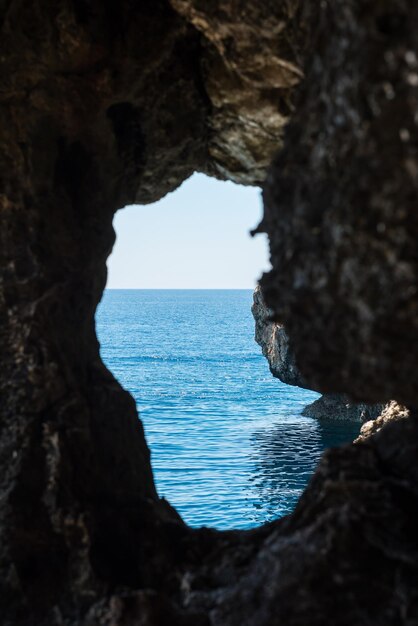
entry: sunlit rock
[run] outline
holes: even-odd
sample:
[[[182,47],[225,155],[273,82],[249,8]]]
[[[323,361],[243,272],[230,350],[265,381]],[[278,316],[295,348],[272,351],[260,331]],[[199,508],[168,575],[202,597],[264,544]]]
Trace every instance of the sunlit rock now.
[[[366,440],[380,431],[383,427],[387,426],[387,424],[410,417],[410,412],[407,408],[400,405],[394,401],[392,401],[385,406],[379,416],[374,420],[367,421],[362,425],[359,436],[355,442],[365,441]]]

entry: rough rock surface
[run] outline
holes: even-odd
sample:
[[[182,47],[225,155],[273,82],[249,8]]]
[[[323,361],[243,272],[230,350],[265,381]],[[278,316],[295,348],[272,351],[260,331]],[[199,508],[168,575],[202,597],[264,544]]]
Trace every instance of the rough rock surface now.
[[[277,2],[187,1],[12,0],[0,3],[0,442],[0,613],[3,626],[121,626],[126,625],[261,626],[418,624],[418,471],[418,416],[392,423],[365,442],[326,453],[292,516],[250,532],[192,531],[155,491],[148,450],[133,401],[101,364],[93,317],[105,284],[107,258],[113,244],[112,215],[126,203],[155,201],[197,170],[258,184],[275,145],[280,148],[282,123],[292,109],[289,96],[305,57],[304,83],[282,153],[271,171],[267,190],[265,226],[271,241],[273,272],[266,281],[271,305],[286,324],[308,383],[327,391],[352,393],[368,402],[395,397],[416,406],[417,282],[416,277],[416,145],[418,5],[412,0],[373,2]],[[245,68],[255,67],[255,77],[246,75]]]
[[[410,416],[410,412],[407,408],[400,405],[394,401],[392,401],[386,405],[380,415],[375,419],[364,423],[360,430],[360,436],[354,441],[357,443],[365,440],[378,432],[389,423],[396,421],[405,419]]]
[[[338,394],[326,393],[303,409],[302,415],[315,418],[322,419],[351,420],[362,422],[373,420],[379,416],[386,405],[384,404],[377,404],[371,405],[363,403],[355,403],[350,401],[349,397],[344,394]]]
[[[297,365],[294,352],[289,345],[289,338],[283,325],[273,321],[273,312],[266,306],[260,286],[254,290],[252,311],[255,322],[255,339],[262,349],[263,355],[267,358],[271,373],[277,378],[286,384],[312,389],[301,374]],[[322,419],[353,420],[363,422],[367,420],[372,420],[379,416],[385,405],[381,404],[370,405],[362,403],[352,403],[346,394],[328,394],[322,396],[303,409],[302,415]]]
[[[299,48],[304,36],[303,28],[298,16],[298,1],[250,3],[242,1],[218,0],[170,0],[172,6],[203,34],[203,50],[202,60],[205,89],[211,104],[210,128],[208,142],[208,148],[211,160],[208,172],[245,184],[263,184],[270,161],[280,146],[283,129],[293,108],[291,97],[292,88],[299,82],[303,75],[300,65],[301,59]]]
[[[308,388],[307,384],[302,376],[296,363],[294,354],[289,345],[289,339],[284,326],[272,320],[272,312],[265,304],[262,292],[258,285],[254,291],[253,298],[252,312],[255,322],[255,339],[262,349],[262,353],[267,358],[271,373],[285,384]]]
[[[284,148],[275,160],[265,187],[265,213],[261,228],[269,234],[272,270],[262,281],[263,292],[278,321],[286,325],[300,370],[312,387],[324,391],[347,392],[358,401],[381,402],[395,398],[407,405],[417,405],[418,388],[413,373],[418,369],[418,213],[416,209],[418,186],[418,5],[411,0],[369,2],[323,2],[307,45],[312,47],[305,69],[305,78],[297,100],[297,109],[287,130]]]

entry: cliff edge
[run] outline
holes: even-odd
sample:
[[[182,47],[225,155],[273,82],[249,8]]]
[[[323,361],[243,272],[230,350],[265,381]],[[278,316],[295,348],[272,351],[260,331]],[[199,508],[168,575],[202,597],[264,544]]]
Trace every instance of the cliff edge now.
[[[262,349],[262,353],[268,361],[271,373],[285,384],[296,386],[315,391],[305,380],[296,363],[295,355],[289,344],[289,338],[283,325],[272,320],[272,311],[266,306],[260,286],[254,290],[252,312],[255,322],[255,339]],[[325,394],[304,408],[301,415],[321,419],[352,420],[366,422],[376,419],[382,412],[385,406],[384,404],[359,404],[351,402],[348,396],[344,394],[331,393]]]

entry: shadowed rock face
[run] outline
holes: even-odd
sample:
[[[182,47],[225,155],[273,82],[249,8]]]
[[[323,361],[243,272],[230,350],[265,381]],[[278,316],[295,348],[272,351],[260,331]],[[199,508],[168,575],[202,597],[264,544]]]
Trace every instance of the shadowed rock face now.
[[[253,295],[253,301],[252,312],[255,322],[255,339],[262,349],[262,353],[267,358],[271,373],[285,384],[306,388],[308,387],[297,366],[294,354],[289,345],[289,339],[283,325],[276,323],[272,321],[273,313],[265,304],[261,288],[257,286]]]
[[[262,184],[265,179],[266,171],[281,142],[283,128],[293,108],[291,96],[293,87],[302,79],[300,46],[304,38],[303,24],[298,17],[299,3],[295,1],[250,3],[246,1],[231,2],[227,0],[170,0],[172,6],[203,34],[202,64],[206,90],[212,109],[209,124],[208,148],[211,161],[209,173],[245,184]]]
[[[327,393],[304,408],[302,412],[304,416],[321,419],[352,420],[362,422],[377,419],[386,405],[384,404],[376,404],[372,405],[363,403],[353,403],[348,396],[341,394],[335,394]]]
[[[416,415],[385,427],[367,442],[326,453],[293,516],[251,532],[191,531],[155,490],[147,447],[133,401],[101,364],[94,326],[94,313],[106,280],[105,262],[113,244],[113,212],[127,203],[155,201],[197,170],[251,184],[260,182],[274,149],[282,147],[282,127],[293,107],[290,97],[306,57],[304,84],[282,152],[268,176],[265,224],[271,243],[273,271],[265,281],[269,304],[288,329],[305,379],[317,389],[350,393],[366,401],[382,401],[393,396],[416,405],[416,233],[416,103],[417,5],[411,0],[396,3],[324,2],[246,3],[163,0],[125,2],[24,0],[0,6],[0,259],[0,416],[0,614],[4,625],[195,625],[415,624],[418,610],[418,548],[416,535],[418,479],[416,467],[418,437]]]
[[[412,372],[417,370],[418,321],[417,262],[418,213],[416,209],[418,185],[418,128],[417,121],[418,87],[418,4],[388,1],[379,3],[341,2],[326,3],[311,36],[313,50],[305,69],[306,77],[298,99],[297,109],[286,134],[285,147],[276,158],[265,187],[265,214],[261,228],[269,232],[272,270],[261,282],[266,301],[289,334],[301,372],[313,387],[326,391],[348,392],[358,401],[380,402],[395,397],[405,404],[417,404],[418,387]]]
[[[273,312],[266,306],[260,286],[254,290],[252,311],[255,322],[255,340],[261,346],[263,354],[268,361],[271,373],[277,378],[286,384],[311,389],[301,374],[296,363],[295,355],[289,344],[289,339],[284,326],[272,320]],[[383,404],[370,405],[362,403],[352,403],[346,394],[328,394],[322,396],[304,408],[302,412],[304,416],[322,419],[352,420],[364,422],[368,420],[372,420],[379,416],[385,405]]]

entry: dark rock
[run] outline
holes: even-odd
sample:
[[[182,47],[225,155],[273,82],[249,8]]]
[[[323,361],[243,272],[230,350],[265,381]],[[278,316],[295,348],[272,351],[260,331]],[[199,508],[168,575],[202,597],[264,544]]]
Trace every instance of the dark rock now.
[[[418,419],[413,410],[410,418],[391,423],[365,442],[327,452],[292,516],[250,532],[192,531],[169,505],[157,497],[143,431],[132,399],[101,364],[93,317],[106,281],[106,260],[114,241],[112,218],[116,209],[133,202],[152,202],[175,188],[195,170],[248,183],[260,183],[273,150],[282,146],[282,124],[293,114],[284,149],[270,173],[266,193],[265,228],[269,231],[273,270],[265,282],[270,304],[287,329],[302,373],[311,386],[377,403],[396,396],[409,405],[418,404],[414,373],[417,369],[417,154],[417,4],[412,0],[373,2],[276,2],[186,1],[12,0],[0,4],[0,443],[0,613],[3,626],[60,626],[124,624],[287,625],[417,624],[418,607],[418,471]],[[290,96],[305,57],[304,80],[295,111]]]
[[[322,4],[307,44],[310,51],[295,113],[286,132],[285,147],[276,158],[265,187],[265,214],[261,228],[269,234],[272,270],[262,281],[263,292],[278,321],[286,326],[301,372],[312,388],[327,392],[344,392],[360,402],[382,402],[395,398],[409,406],[418,404],[418,387],[412,373],[418,369],[418,214],[416,207],[418,188],[418,129],[416,112],[418,107],[418,4],[408,0],[388,0],[376,3],[339,0]]]
[[[323,395],[312,403],[306,406],[302,411],[302,415],[315,418],[322,419],[349,420],[364,422],[369,420],[373,420],[379,416],[386,405],[384,404],[378,404],[370,405],[362,403],[355,403],[350,401],[349,397],[343,394],[332,394],[328,393]]]
[[[152,590],[158,595],[177,595],[183,556],[178,545],[184,534],[191,534],[169,504],[158,498],[152,475],[149,452],[133,401],[101,363],[94,325],[94,314],[106,281],[106,259],[114,243],[113,212],[127,204],[153,202],[171,191],[196,170],[259,184],[274,151],[280,144],[283,124],[288,115],[290,89],[300,75],[292,46],[279,43],[288,37],[286,25],[296,18],[291,6],[271,12],[274,33],[267,27],[257,61],[260,68],[273,62],[284,64],[280,86],[268,72],[252,77],[229,68],[229,60],[239,67],[255,63],[253,43],[245,52],[246,28],[240,35],[242,46],[238,62],[229,36],[222,51],[164,0],[138,2],[62,1],[3,3],[0,8],[0,211],[1,435],[0,460],[0,614],[3,625],[81,623],[94,604],[104,605],[117,589]],[[267,18],[266,8],[254,6],[251,13],[252,40]],[[231,5],[232,14],[217,10],[215,29],[240,17]]]
[[[267,358],[271,373],[285,384],[298,386],[307,389],[311,388],[301,374],[297,365],[294,352],[289,345],[289,338],[283,325],[273,321],[273,311],[266,306],[260,286],[254,290],[252,311],[255,322],[255,339],[262,349],[263,355]],[[370,405],[353,403],[346,394],[325,394],[303,409],[302,415],[320,419],[327,419],[363,421],[372,420],[379,416],[385,405],[381,404]]]
[[[304,40],[304,28],[298,17],[299,9],[298,2],[293,0],[286,2],[231,2],[227,0],[170,0],[172,6],[202,33],[202,64],[205,89],[211,105],[208,145],[210,160],[206,171],[218,177],[225,178],[244,184],[262,184],[271,161],[281,144],[283,129],[293,108],[291,95],[293,87],[298,84],[303,75],[300,67],[301,59],[298,45]]]

